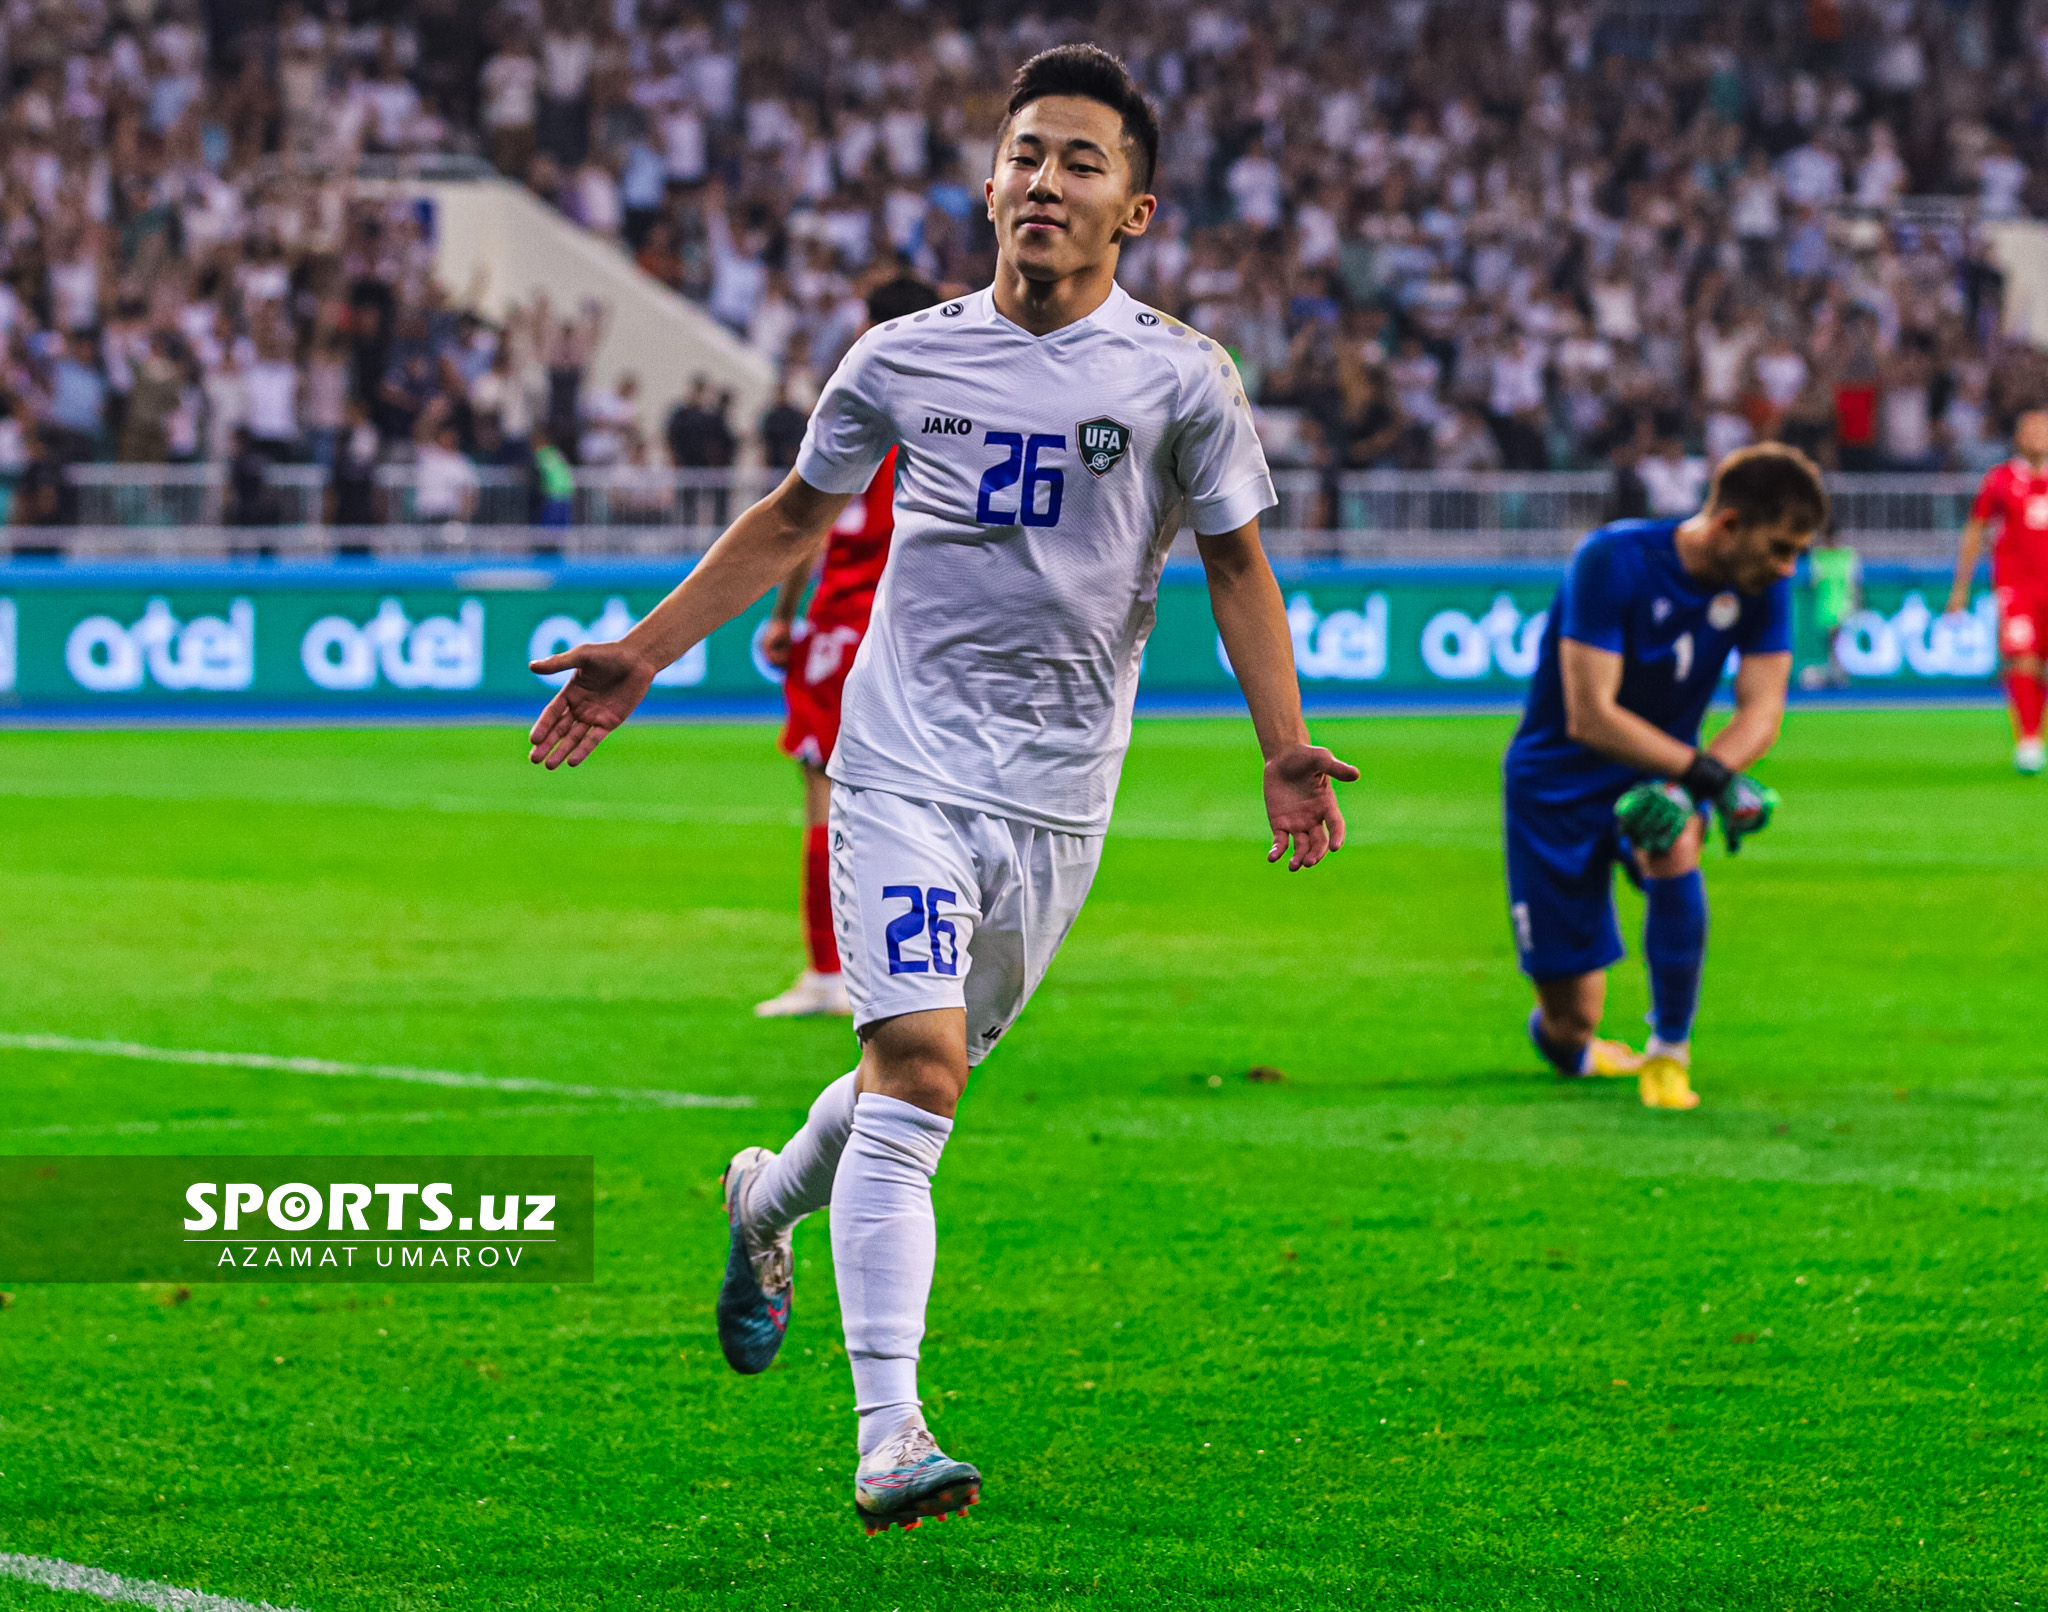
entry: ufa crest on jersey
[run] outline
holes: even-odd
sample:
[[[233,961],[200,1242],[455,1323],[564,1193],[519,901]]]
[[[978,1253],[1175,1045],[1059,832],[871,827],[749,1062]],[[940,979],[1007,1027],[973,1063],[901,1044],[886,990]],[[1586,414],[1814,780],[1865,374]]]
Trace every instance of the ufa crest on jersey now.
[[[1100,417],[1077,424],[1076,433],[1083,465],[1098,478],[1110,471],[1125,455],[1129,447],[1131,434],[1128,427],[1108,417]]]

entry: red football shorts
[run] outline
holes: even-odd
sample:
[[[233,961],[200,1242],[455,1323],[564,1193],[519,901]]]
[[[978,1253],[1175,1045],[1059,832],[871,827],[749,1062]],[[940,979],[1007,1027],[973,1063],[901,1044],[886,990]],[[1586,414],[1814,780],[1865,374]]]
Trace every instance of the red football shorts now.
[[[784,682],[787,716],[779,747],[795,759],[822,768],[831,756],[839,729],[843,688],[864,631],[853,625],[816,623],[801,618],[794,623],[790,664]]]
[[[2005,657],[2042,656],[2048,649],[2048,583],[2029,579],[2000,583],[1995,590],[2000,620],[2000,648]]]

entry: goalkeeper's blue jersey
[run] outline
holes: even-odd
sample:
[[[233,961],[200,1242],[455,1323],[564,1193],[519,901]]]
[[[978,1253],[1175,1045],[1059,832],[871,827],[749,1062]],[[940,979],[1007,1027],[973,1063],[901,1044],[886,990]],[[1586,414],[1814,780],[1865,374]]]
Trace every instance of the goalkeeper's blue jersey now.
[[[1783,653],[1791,648],[1791,583],[1781,580],[1760,596],[1704,586],[1686,572],[1675,549],[1676,519],[1614,522],[1593,532],[1577,549],[1551,608],[1524,716],[1507,753],[1505,766],[1512,793],[1525,800],[1565,802],[1626,788],[1643,775],[1578,743],[1569,736],[1559,660],[1560,636],[1617,654],[1624,659],[1619,704],[1682,742],[1695,745],[1707,707],[1731,653]]]

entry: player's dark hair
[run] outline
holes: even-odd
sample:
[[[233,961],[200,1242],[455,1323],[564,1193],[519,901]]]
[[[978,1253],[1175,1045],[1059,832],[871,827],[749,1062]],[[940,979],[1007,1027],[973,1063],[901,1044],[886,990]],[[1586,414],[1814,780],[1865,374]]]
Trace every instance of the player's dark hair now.
[[[1150,191],[1156,167],[1160,135],[1157,116],[1120,58],[1092,44],[1069,44],[1048,49],[1028,59],[1017,71],[998,136],[999,146],[1015,116],[1030,104],[1051,96],[1071,96],[1097,101],[1120,115],[1133,196]]]
[[[1710,510],[1734,510],[1742,527],[1790,524],[1805,531],[1824,531],[1830,523],[1830,500],[1819,468],[1804,452],[1782,443],[1763,443],[1739,449],[1723,459],[1714,474],[1707,505]]]
[[[940,299],[937,289],[925,281],[912,275],[903,275],[886,282],[872,290],[865,301],[868,319],[877,326],[889,320],[908,316],[935,305]]]

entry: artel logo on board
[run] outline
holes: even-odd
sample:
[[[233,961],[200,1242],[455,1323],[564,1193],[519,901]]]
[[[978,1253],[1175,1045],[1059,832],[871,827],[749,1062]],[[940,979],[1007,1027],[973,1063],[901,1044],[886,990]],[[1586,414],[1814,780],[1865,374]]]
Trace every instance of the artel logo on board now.
[[[397,598],[385,598],[371,620],[359,625],[344,615],[329,615],[314,622],[301,640],[300,660],[307,677],[319,688],[339,692],[361,692],[375,687],[380,678],[398,689],[468,690],[478,687],[483,677],[485,612],[477,599],[463,600],[456,616],[433,615],[414,622]]]
[[[253,684],[255,663],[255,612],[248,598],[234,599],[226,616],[202,615],[181,621],[164,598],[151,598],[139,619],[129,626],[104,613],[78,621],[66,636],[64,655],[67,670],[78,685],[92,693],[133,692],[150,682],[167,691],[233,692],[247,689]]]

